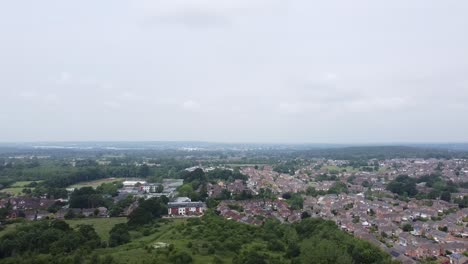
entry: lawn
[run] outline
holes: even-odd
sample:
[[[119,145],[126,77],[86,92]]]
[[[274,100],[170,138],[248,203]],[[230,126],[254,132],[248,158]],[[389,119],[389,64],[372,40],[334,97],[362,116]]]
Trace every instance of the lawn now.
[[[96,188],[102,184],[104,183],[117,182],[122,182],[127,180],[134,181],[138,181],[136,180],[142,181],[146,181],[145,179],[135,178],[104,178],[106,179],[102,179],[90,181],[80,182],[69,186],[68,188],[74,188],[91,187]]]
[[[345,172],[357,172],[360,170],[355,168],[354,168],[350,166],[344,167],[340,167],[333,165],[329,165],[324,167],[328,171],[334,170],[340,172],[344,169],[347,171]]]
[[[96,188],[102,184],[105,183],[113,182],[117,181],[121,182],[125,180],[126,179],[120,178],[105,178],[107,179],[102,179],[91,181],[77,183],[70,186],[68,187],[70,188],[74,188],[91,187]]]
[[[25,186],[33,182],[39,183],[43,181],[18,181],[16,182],[10,186],[13,187],[23,187],[21,188],[27,187]]]
[[[23,191],[24,187],[9,187],[11,188],[6,188],[1,190],[1,192],[7,193],[12,195],[14,196],[18,196],[22,194],[22,189]]]
[[[109,237],[109,232],[112,228],[114,225],[127,222],[127,219],[124,217],[119,217],[115,218],[88,218],[76,219],[66,220],[66,221],[70,226],[74,228],[75,227],[82,224],[91,225],[94,227],[97,233],[101,238],[102,240],[107,241]]]
[[[14,196],[18,196],[22,194],[22,190],[25,188],[28,188],[32,190],[35,188],[26,187],[26,185],[27,185],[33,182],[34,181],[17,181],[9,187],[4,189],[0,190],[2,192],[8,193]],[[42,181],[36,181],[38,183]]]

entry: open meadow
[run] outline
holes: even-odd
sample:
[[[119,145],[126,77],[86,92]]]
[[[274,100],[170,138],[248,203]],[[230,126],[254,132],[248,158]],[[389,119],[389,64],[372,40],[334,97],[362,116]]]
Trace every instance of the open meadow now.
[[[32,190],[35,188],[33,187],[25,187],[34,181],[18,181],[16,182],[7,188],[2,189],[1,192],[7,193],[14,196],[18,196],[22,194],[22,191],[24,188],[28,188]],[[38,183],[42,181],[36,181]]]
[[[86,218],[78,219],[64,220],[73,228],[77,227],[79,225],[92,225],[95,229],[97,234],[100,236],[103,241],[107,241],[109,238],[109,232],[112,228],[114,226],[117,224],[121,223],[125,223],[127,222],[127,218],[123,217],[117,217],[113,218]]]

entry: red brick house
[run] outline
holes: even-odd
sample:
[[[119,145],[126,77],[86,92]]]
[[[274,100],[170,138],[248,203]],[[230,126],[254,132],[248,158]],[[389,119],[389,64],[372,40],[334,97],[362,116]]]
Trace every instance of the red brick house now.
[[[206,208],[206,204],[202,202],[169,202],[168,205],[168,215],[172,216],[185,215],[199,215],[203,214],[203,213]]]

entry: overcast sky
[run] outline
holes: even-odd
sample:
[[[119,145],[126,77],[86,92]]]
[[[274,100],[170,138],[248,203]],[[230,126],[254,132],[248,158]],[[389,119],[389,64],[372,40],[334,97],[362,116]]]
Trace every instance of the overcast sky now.
[[[334,143],[445,142],[468,141],[468,1],[433,0],[349,1],[273,0],[132,0],[28,1],[1,1],[0,10],[0,141],[135,140],[194,140],[228,142],[285,142]]]

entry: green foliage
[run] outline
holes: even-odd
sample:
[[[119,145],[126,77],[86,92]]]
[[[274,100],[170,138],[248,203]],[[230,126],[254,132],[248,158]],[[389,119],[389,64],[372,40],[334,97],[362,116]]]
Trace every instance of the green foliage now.
[[[281,224],[276,220],[268,219],[262,227],[251,226],[232,221],[226,220],[209,212],[200,219],[189,219],[177,232],[181,234],[184,239],[198,241],[197,243],[193,243],[191,249],[196,251],[197,245],[205,246],[201,248],[212,248],[211,252],[219,254],[230,254],[234,253],[238,256],[233,259],[233,263],[285,263],[301,261],[303,263],[390,263],[391,259],[388,255],[372,244],[353,237],[339,230],[333,222],[316,219],[306,219],[301,222],[289,225]],[[193,233],[189,230],[198,230]]]
[[[184,183],[191,183],[193,188],[193,189],[197,189],[200,185],[206,183],[208,179],[204,172],[201,168],[198,168],[188,174],[184,179]]]
[[[104,206],[105,204],[104,198],[102,196],[98,191],[91,187],[84,187],[79,189],[75,189],[72,193],[70,197],[70,207],[73,208],[95,208],[100,206]]]
[[[192,196],[194,192],[192,185],[188,183],[189,184],[185,184],[179,187],[178,190],[179,196],[183,196],[188,197]]]
[[[276,195],[274,194],[270,188],[260,188],[258,195],[258,197],[265,200],[268,199],[276,199]]]
[[[306,195],[315,197],[319,195],[323,195],[326,193],[322,191],[317,191],[314,187],[310,186],[309,186],[306,191]]]
[[[414,197],[418,192],[416,188],[416,180],[406,175],[400,175],[394,180],[390,182],[387,186],[387,190],[400,195],[406,195],[410,197]]]
[[[238,179],[245,181],[248,180],[248,177],[240,172],[239,170],[230,170],[220,169],[216,169],[207,172],[206,175],[208,181],[221,180],[225,181],[232,182]]]
[[[303,243],[301,248],[301,252],[300,259],[302,263],[306,263],[329,264],[329,263],[344,264],[353,263],[353,260],[351,256],[344,247],[337,247],[336,244],[329,240],[306,239]]]
[[[326,174],[321,174],[317,176],[316,175],[315,180],[320,182],[323,181],[336,181],[338,179],[336,175],[330,175],[330,176]]]
[[[463,198],[456,198],[454,199],[454,203],[458,204],[460,208],[468,208],[468,195],[464,195],[466,196],[463,196]]]
[[[351,176],[347,179],[347,181],[348,183],[353,184],[355,179],[357,178],[355,177],[357,176],[353,175]]]
[[[114,204],[111,205],[109,209],[109,214],[111,217],[115,217],[120,215],[126,207],[130,206],[134,201],[134,197],[132,195],[128,195],[128,196]]]
[[[403,225],[402,228],[403,231],[408,232],[413,231],[413,228],[411,224],[409,223],[407,223]]]
[[[198,168],[193,171],[189,172],[188,174],[184,175],[184,184],[178,190],[180,196],[186,196],[190,198],[194,201],[204,200],[208,197],[207,190],[208,177],[207,176],[202,169]]]
[[[286,197],[290,197],[285,201],[289,204],[289,207],[293,210],[298,210],[303,208],[303,204],[304,200],[301,194],[295,193],[294,194],[290,194]]]
[[[92,226],[86,225],[79,226],[76,230],[72,230],[65,222],[58,220],[53,221],[45,221],[25,224],[17,227],[15,231],[8,233],[0,238],[0,257],[10,257],[19,254],[30,253],[37,254],[41,253],[44,254],[61,255],[71,253],[78,249],[92,250],[98,247],[101,242],[99,237]]]
[[[95,233],[91,232],[88,227],[78,227],[73,232],[67,225],[59,222],[54,223],[53,229],[64,233],[74,233],[84,240],[71,240],[69,244],[78,247],[66,254],[59,254],[54,258],[58,261],[53,263],[62,263],[77,261],[81,263],[111,263],[115,260],[109,255],[124,263],[132,263],[140,261],[143,256],[150,263],[198,263],[202,262],[225,263],[236,263],[365,263],[390,263],[390,257],[378,248],[364,241],[355,238],[339,230],[333,222],[316,219],[306,219],[299,223],[289,224],[281,224],[278,220],[268,219],[263,226],[253,226],[227,220],[209,211],[203,217],[184,220],[158,220],[158,229],[165,229],[164,233],[158,233],[153,236],[140,238],[135,241],[130,241],[129,227],[124,224],[116,224],[109,233],[109,248],[93,252],[92,248],[99,247]],[[157,254],[150,255],[155,250],[149,247],[143,254],[139,248],[156,238],[170,243],[168,248],[156,249]],[[29,251],[26,258],[37,259],[41,258],[37,251]],[[121,259],[126,253],[135,255]],[[8,258],[17,261],[8,263],[23,263],[14,258]],[[51,263],[51,258],[47,258],[46,263]],[[90,243],[85,241],[96,241]]]
[[[244,251],[238,256],[233,260],[233,264],[266,264],[271,263],[270,257],[268,254],[256,251],[257,250],[246,250],[248,251]]]
[[[130,235],[129,233],[127,224],[123,223],[119,223],[121,224],[117,224],[110,230],[109,245],[111,247],[113,247],[127,243],[130,241]]]
[[[73,210],[71,209],[70,209],[65,213],[64,218],[67,219],[72,219],[76,217],[77,217],[77,216]]]
[[[116,196],[118,195],[118,189],[123,187],[123,184],[120,182],[111,182],[107,183],[103,183],[95,189],[99,192],[99,193],[107,195]]]
[[[234,194],[233,196],[234,200],[245,200],[252,199],[253,197],[252,193],[249,191],[243,190],[242,192]]]
[[[438,229],[439,230],[443,232],[448,232],[448,227],[446,226],[442,226],[444,227],[439,226]]]
[[[385,253],[375,246],[366,241],[360,240],[338,230],[333,222],[316,219],[306,219],[295,225],[298,234],[301,239],[305,239],[302,244],[300,258],[303,263],[309,263],[311,262],[318,263],[386,263],[391,261],[390,257]]]
[[[169,259],[170,263],[177,264],[189,264],[193,262],[193,260],[192,256],[188,253],[184,251],[183,252],[179,252],[172,255],[171,255]]]
[[[369,181],[365,180],[366,181],[363,181],[361,185],[366,188],[370,187],[370,185]]]
[[[283,173],[293,175],[295,174],[296,166],[296,164],[294,160],[293,160],[280,164],[279,164],[273,167],[273,171],[280,173]]]
[[[447,191],[443,191],[440,197],[441,201],[442,200],[449,202],[451,201],[451,193]]]
[[[151,223],[154,219],[159,218],[163,215],[167,213],[167,204],[168,200],[164,196],[159,198],[152,198],[145,200],[139,200],[139,206],[128,216],[129,222],[128,220],[128,225],[132,227],[140,226]]]
[[[333,184],[328,191],[329,194],[333,194],[348,193],[348,189],[346,184],[338,181],[338,182],[333,183]]]
[[[237,204],[229,204],[228,206],[231,210],[235,210],[239,212],[243,212],[244,211],[243,207]]]
[[[436,173],[438,174],[434,174],[426,175],[422,176],[417,179],[417,183],[425,183],[426,187],[432,188],[432,190],[428,193],[421,194],[416,197],[422,199],[439,199],[449,202],[451,201],[451,193],[457,192],[457,185],[450,181],[445,181],[440,174]]]
[[[151,173],[149,166],[146,164],[141,165],[138,169],[138,177],[142,177],[144,178],[148,177]]]

